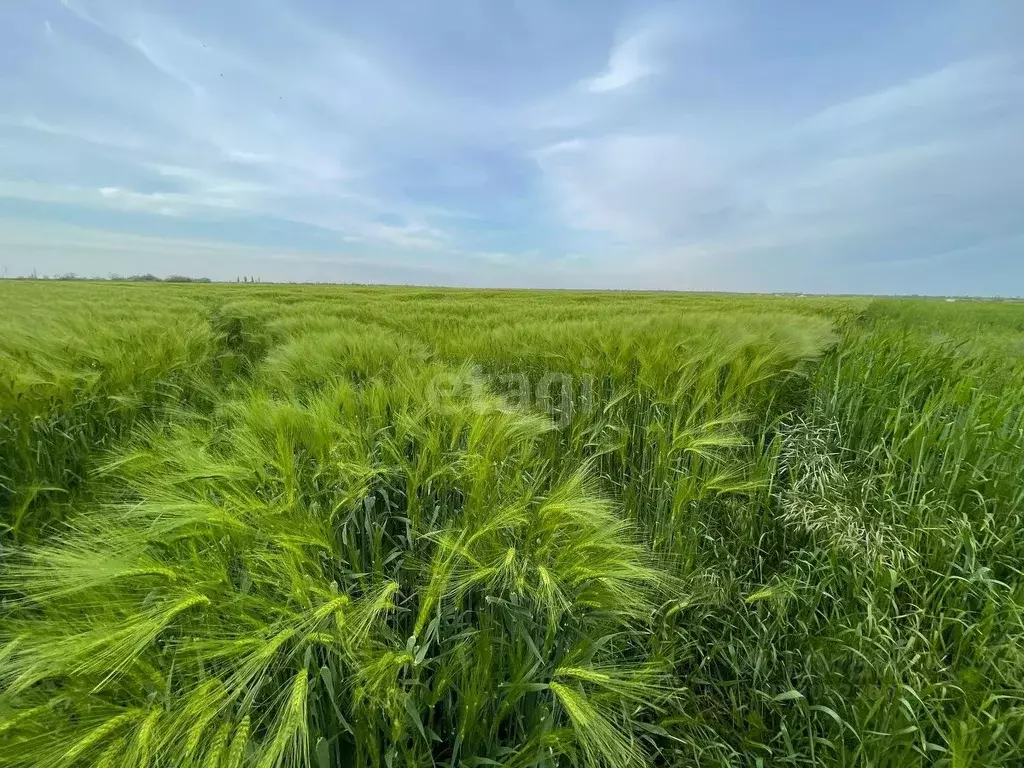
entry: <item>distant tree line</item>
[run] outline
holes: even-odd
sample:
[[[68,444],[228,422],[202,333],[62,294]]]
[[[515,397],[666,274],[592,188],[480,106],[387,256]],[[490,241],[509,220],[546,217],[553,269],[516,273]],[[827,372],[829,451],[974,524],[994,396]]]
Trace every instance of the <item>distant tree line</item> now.
[[[180,275],[169,275],[163,278],[149,273],[124,276],[112,272],[106,277],[78,275],[72,272],[68,272],[51,276],[47,275],[39,275],[34,271],[31,275],[14,277],[8,279],[33,279],[73,281],[108,281],[141,282],[188,283],[212,283],[211,279],[207,277],[195,277]]]
[[[179,275],[170,275],[162,279],[151,274],[147,274],[141,275],[134,275],[122,279],[129,281],[163,282],[174,283],[207,283],[211,282],[210,278],[204,277],[192,278],[194,277]]]

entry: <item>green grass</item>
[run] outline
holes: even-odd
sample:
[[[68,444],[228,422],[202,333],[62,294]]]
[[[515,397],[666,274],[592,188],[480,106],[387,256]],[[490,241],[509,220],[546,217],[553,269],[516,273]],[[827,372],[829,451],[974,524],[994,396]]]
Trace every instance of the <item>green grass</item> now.
[[[1011,303],[562,292],[6,281],[0,292],[0,766],[386,766],[934,766],[1024,764],[1024,306]]]

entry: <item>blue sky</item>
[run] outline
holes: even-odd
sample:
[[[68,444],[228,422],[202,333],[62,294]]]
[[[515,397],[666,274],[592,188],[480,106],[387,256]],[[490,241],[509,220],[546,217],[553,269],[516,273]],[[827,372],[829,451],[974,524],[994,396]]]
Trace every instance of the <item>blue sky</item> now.
[[[0,265],[9,273],[184,273],[228,280],[245,273],[269,280],[312,280],[494,286],[1019,295],[1024,291],[1024,4],[1010,0],[953,2],[642,2],[527,0],[381,0],[369,4],[320,0],[132,0],[27,0],[0,4]]]

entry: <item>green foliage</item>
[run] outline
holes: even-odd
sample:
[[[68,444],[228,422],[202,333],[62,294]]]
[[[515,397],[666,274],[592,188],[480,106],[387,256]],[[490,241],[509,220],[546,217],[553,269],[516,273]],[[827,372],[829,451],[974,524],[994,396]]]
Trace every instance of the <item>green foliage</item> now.
[[[1016,765],[1024,759],[1024,540],[1022,307],[1003,303],[267,286],[65,282],[0,284],[0,750],[0,766],[278,767],[749,765]]]

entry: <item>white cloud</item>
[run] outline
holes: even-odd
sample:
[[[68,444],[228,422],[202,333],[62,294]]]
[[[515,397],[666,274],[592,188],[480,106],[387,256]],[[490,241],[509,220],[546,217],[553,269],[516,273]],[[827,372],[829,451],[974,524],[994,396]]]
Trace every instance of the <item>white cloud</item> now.
[[[729,189],[729,171],[712,147],[691,141],[678,134],[621,135],[560,143],[543,149],[536,155],[539,165],[548,180],[557,203],[571,225],[578,228],[607,233],[622,242],[661,242],[704,227],[712,220],[729,215],[732,208],[741,204],[739,190]]]
[[[628,37],[614,46],[609,57],[607,69],[599,75],[583,82],[586,89],[594,93],[602,93],[625,88],[657,71],[652,60],[651,48],[653,35],[650,31],[642,31]]]
[[[445,99],[398,79],[330,27],[318,27],[283,6],[255,2],[252,10],[274,26],[284,58],[251,47],[243,36],[226,41],[189,30],[190,18],[114,3],[67,0],[64,4],[78,20],[104,33],[104,45],[83,44],[71,26],[62,31],[62,72],[75,71],[82,75],[41,84],[23,109],[12,103],[0,123],[39,134],[39,139],[21,138],[22,144],[38,146],[49,136],[88,143],[118,153],[119,178],[83,190],[78,169],[40,157],[51,175],[63,179],[49,195],[109,207],[171,215],[217,216],[226,210],[278,217],[337,231],[342,237],[389,246],[436,248],[447,239],[416,201],[384,198],[374,190],[383,178],[379,165],[393,162],[389,147],[409,156],[406,144],[426,140],[421,134],[443,136],[450,126],[463,131],[465,115],[446,109]],[[95,177],[109,176],[111,167],[82,149],[78,156],[96,164]],[[176,182],[174,193],[146,189],[162,180]],[[120,115],[96,109],[115,95]],[[375,222],[384,213],[406,220],[401,226]],[[21,192],[38,201],[42,193],[22,185]],[[34,74],[43,80],[56,76],[47,66]],[[124,177],[133,166],[136,182]]]
[[[888,87],[832,105],[812,116],[798,126],[798,130],[810,134],[852,130],[882,124],[889,126],[895,121],[911,121],[916,124],[926,121],[947,120],[1004,99],[1021,88],[1021,74],[1013,59],[1002,57],[990,57],[953,63],[939,69]]]
[[[728,14],[724,7],[700,9],[688,3],[675,2],[650,7],[621,21],[615,33],[604,69],[595,75],[583,79],[579,84],[587,93],[600,94],[630,90],[642,82],[656,75],[672,76],[671,60],[682,49],[693,53],[722,33]]]
[[[656,133],[615,133],[554,143],[535,154],[550,196],[570,227],[605,234],[636,253],[633,267],[677,280],[698,265],[756,264],[759,259],[813,259],[823,264],[840,253],[869,255],[885,245],[920,250],[929,230],[942,237],[977,236],[1006,224],[1007,206],[1024,197],[1024,174],[1007,172],[1023,148],[1024,115],[1013,110],[1024,101],[1024,81],[1011,60],[966,61],[827,107],[787,125],[752,112],[749,132],[739,138],[677,127]],[[1003,111],[1003,119],[993,122],[986,117]]]

